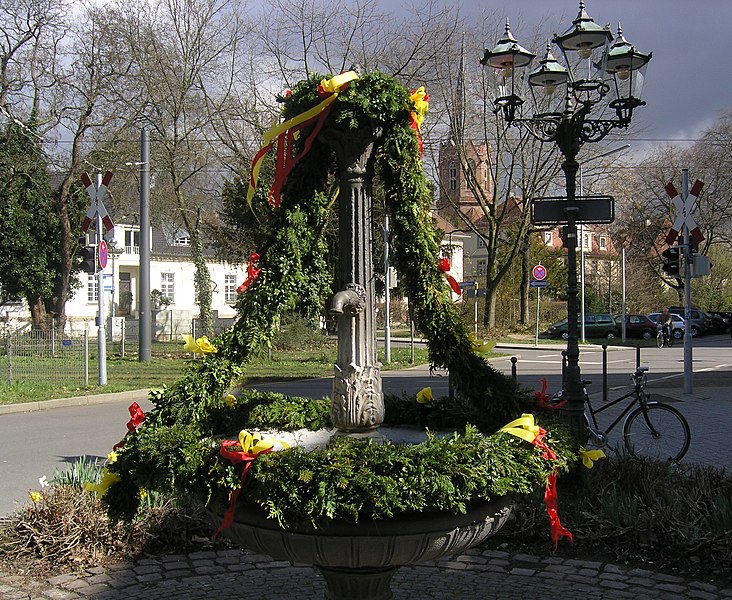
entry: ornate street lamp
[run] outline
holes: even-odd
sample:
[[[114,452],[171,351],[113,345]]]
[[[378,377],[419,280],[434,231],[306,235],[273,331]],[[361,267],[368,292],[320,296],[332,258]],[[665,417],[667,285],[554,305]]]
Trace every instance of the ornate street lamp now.
[[[584,406],[583,389],[579,365],[577,281],[577,226],[580,207],[576,194],[577,156],[583,143],[600,141],[615,128],[627,128],[631,121],[634,109],[646,103],[640,99],[646,66],[652,55],[641,53],[624,38],[620,26],[614,40],[608,27],[601,27],[586,13],[584,0],[580,0],[578,16],[563,34],[554,36],[552,42],[559,48],[565,67],[553,56],[549,45],[538,67],[528,73],[524,70],[535,56],[523,48],[512,35],[507,22],[505,35],[492,50],[486,49],[481,63],[489,68],[494,90],[492,100],[495,113],[501,113],[507,123],[523,128],[540,141],[555,142],[563,156],[567,203],[565,245],[567,249],[567,308],[568,324],[567,365],[564,384],[565,414],[578,440],[583,441],[584,433],[583,410]],[[522,96],[527,84],[533,100],[532,116],[523,116],[524,100]],[[612,118],[602,118],[610,107],[615,113]]]

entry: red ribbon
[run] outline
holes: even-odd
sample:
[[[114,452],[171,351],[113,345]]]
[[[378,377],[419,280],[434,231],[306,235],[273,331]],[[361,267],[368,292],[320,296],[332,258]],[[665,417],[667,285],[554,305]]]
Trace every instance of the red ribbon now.
[[[462,291],[458,283],[454,277],[449,273],[451,266],[448,258],[442,258],[438,263],[438,269],[444,273],[448,283],[451,287],[452,291],[461,296]]]
[[[562,407],[566,404],[567,400],[565,399],[560,402],[555,403],[551,403],[551,398],[547,393],[546,395],[547,381],[545,377],[540,380],[542,383],[542,390],[534,392],[537,403],[537,407],[541,408],[554,409],[558,409]]]
[[[256,266],[260,259],[260,255],[255,252],[250,255],[247,267],[247,276],[244,282],[236,289],[237,293],[243,293],[251,286],[261,273],[261,268]]]
[[[237,447],[241,447],[237,440],[223,440],[220,451],[220,455],[235,465],[241,462],[245,462],[240,481],[240,486],[230,494],[230,500],[229,505],[223,517],[222,523],[212,535],[212,540],[215,540],[218,535],[232,524],[234,519],[237,500],[242,488],[247,475],[254,461],[259,455],[271,452],[272,448],[265,449],[255,455],[238,450],[231,450],[228,448]]]
[[[571,532],[565,527],[561,523],[558,513],[558,504],[556,483],[557,477],[557,471],[556,470],[548,476],[545,491],[544,499],[547,512],[550,522],[550,535],[555,547],[558,545],[559,537],[561,536],[568,537],[571,543],[573,539]],[[544,438],[547,432],[543,428],[539,428],[539,433],[531,444],[543,450],[542,458],[550,460],[557,460],[556,453],[544,442]]]

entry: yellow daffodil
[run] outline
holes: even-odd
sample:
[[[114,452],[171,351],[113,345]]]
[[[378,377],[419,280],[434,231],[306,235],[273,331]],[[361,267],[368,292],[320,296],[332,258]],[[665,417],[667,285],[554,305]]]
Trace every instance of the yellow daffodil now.
[[[112,463],[117,461],[118,456],[117,452],[113,450],[114,451],[109,452],[106,457],[108,462]]]
[[[426,387],[417,392],[416,399],[417,403],[422,404],[427,404],[431,403],[434,399],[431,387]]]
[[[228,407],[231,408],[235,406],[237,402],[237,398],[232,394],[228,394],[224,399],[225,402]]]
[[[596,461],[606,457],[604,451],[600,450],[586,450],[582,448],[580,451],[580,456],[582,460],[583,464],[586,468],[591,469]]]
[[[206,354],[217,353],[218,349],[208,340],[207,336],[202,336],[195,340],[191,335],[183,335],[184,343],[184,351],[193,353]]]
[[[29,490],[29,496],[32,502],[36,503],[40,502],[43,498],[43,495],[39,492],[35,490],[31,490],[30,492]]]

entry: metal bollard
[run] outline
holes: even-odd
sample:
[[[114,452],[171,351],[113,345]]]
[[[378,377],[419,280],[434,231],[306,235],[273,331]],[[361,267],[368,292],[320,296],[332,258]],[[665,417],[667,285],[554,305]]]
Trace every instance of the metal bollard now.
[[[511,360],[511,376],[514,382],[517,381],[517,370],[516,365],[517,361],[517,357],[513,356],[510,360]]]
[[[602,348],[602,387],[603,401],[606,402],[608,398],[608,384],[607,361],[607,345],[603,343]]]

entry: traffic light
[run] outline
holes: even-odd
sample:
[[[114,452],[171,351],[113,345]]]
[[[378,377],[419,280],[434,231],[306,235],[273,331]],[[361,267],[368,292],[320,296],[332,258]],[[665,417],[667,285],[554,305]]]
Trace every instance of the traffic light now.
[[[80,254],[81,258],[80,265],[82,271],[91,274],[95,274],[97,265],[96,246],[92,245],[87,245],[86,237],[82,235],[79,239],[79,244],[81,247]]]
[[[674,246],[668,248],[662,252],[662,257],[666,260],[662,266],[662,270],[667,274],[671,276],[678,277],[680,270],[680,250],[678,246]]]

